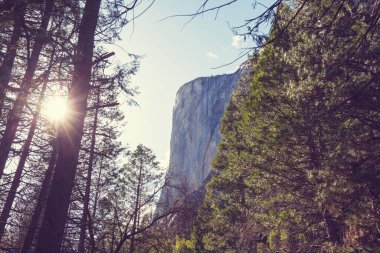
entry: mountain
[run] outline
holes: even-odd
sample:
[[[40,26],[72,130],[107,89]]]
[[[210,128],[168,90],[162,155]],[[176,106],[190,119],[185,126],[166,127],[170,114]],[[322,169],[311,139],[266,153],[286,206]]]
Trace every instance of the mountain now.
[[[160,202],[165,205],[169,205],[182,194],[188,194],[195,191],[201,187],[211,172],[211,163],[217,150],[217,146],[220,140],[220,123],[232,91],[237,87],[237,83],[244,70],[240,69],[234,73],[207,77],[201,77],[185,84],[178,90],[173,111],[173,116],[170,148],[171,152],[168,173],[168,184],[171,186],[164,188],[160,197]]]

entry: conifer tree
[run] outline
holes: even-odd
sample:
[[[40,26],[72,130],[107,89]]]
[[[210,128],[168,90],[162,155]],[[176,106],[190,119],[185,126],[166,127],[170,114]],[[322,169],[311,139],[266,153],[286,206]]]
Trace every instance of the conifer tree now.
[[[378,208],[375,183],[378,170],[378,145],[375,140],[377,131],[371,123],[379,114],[374,108],[378,100],[378,68],[369,67],[368,62],[377,63],[373,56],[378,54],[379,41],[375,38],[379,32],[375,24],[379,21],[378,3],[371,1],[365,3],[337,1],[333,3],[311,1],[298,3],[294,0],[294,5],[282,5],[277,14],[269,39],[276,38],[263,49],[257,62],[253,68],[252,82],[247,89],[241,88],[231,100],[223,120],[222,133],[223,137],[214,164],[216,175],[209,184],[202,219],[207,224],[201,227],[205,251],[241,251],[264,252],[270,250],[285,252],[337,252],[369,250],[377,251],[379,246],[376,240],[378,233],[374,230],[378,223],[376,216]],[[368,200],[373,206],[367,206]]]

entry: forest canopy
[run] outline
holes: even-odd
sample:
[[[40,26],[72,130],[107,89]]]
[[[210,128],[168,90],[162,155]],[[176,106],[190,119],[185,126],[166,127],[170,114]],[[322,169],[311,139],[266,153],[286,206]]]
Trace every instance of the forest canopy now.
[[[251,58],[251,73],[247,75],[231,99],[223,120],[221,141],[213,166],[216,173],[208,184],[206,198],[195,226],[197,237],[197,251],[204,252],[378,252],[380,248],[379,240],[380,184],[379,149],[380,145],[379,76],[380,32],[379,28],[380,6],[379,1],[287,1],[278,6],[272,29],[263,49]]]

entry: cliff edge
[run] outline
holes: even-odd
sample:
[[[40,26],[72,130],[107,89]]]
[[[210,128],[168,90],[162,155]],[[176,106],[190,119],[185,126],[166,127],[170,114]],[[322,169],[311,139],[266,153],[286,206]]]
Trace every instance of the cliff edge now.
[[[173,111],[172,128],[170,147],[170,161],[167,174],[169,187],[165,187],[162,192],[160,198],[160,203],[166,206],[171,205],[176,198],[181,194],[188,194],[197,190],[204,184],[206,178],[210,175],[211,169],[211,163],[217,150],[217,146],[220,140],[220,124],[230,96],[232,92],[237,86],[238,81],[243,71],[239,70],[234,73],[207,77],[201,77],[185,84],[178,90]]]

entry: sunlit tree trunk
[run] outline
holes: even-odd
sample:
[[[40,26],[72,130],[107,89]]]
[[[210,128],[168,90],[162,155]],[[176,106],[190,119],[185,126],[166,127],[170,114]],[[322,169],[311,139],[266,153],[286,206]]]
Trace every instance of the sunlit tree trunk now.
[[[46,3],[40,27],[34,43],[30,59],[28,59],[27,67],[21,85],[21,90],[18,95],[14,103],[13,107],[9,113],[3,137],[0,143],[0,178],[2,177],[8,156],[13,142],[15,137],[17,128],[21,118],[21,115],[26,104],[26,103],[32,83],[34,74],[36,70],[40,55],[41,52],[46,40],[46,33],[49,22],[53,9],[54,4],[54,0],[46,0]]]
[[[42,226],[37,241],[36,252],[59,252],[63,237],[64,228],[67,218],[67,214],[75,178],[81,141],[83,133],[84,120],[87,109],[87,101],[89,93],[95,33],[99,12],[101,0],[87,0],[85,5],[82,19],[79,30],[79,34],[77,48],[77,58],[75,62],[72,84],[69,94],[69,104],[71,107],[71,111],[68,116],[65,131],[59,131],[58,138],[58,156],[54,174],[48,198]]]

